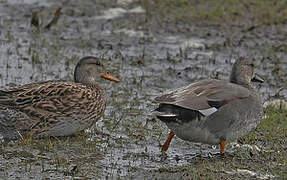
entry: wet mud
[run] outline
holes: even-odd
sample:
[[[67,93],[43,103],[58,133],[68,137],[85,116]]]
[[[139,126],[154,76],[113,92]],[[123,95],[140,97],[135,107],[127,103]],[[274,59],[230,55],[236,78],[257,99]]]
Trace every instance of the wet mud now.
[[[252,139],[251,144],[245,139],[228,145],[227,150],[230,154],[225,157],[218,157],[219,148],[208,145],[201,145],[183,141],[178,138],[174,139],[166,156],[161,156],[159,144],[163,143],[168,134],[168,129],[164,124],[151,116],[151,112],[157,105],[152,101],[156,96],[166,91],[206,78],[228,79],[232,63],[240,56],[246,56],[255,60],[256,70],[265,80],[265,84],[254,84],[265,102],[275,99],[287,99],[287,64],[286,23],[262,24],[256,26],[249,22],[229,25],[226,21],[210,23],[179,21],[164,17],[157,1],[136,1],[130,0],[104,1],[9,0],[0,2],[0,88],[7,88],[16,85],[53,79],[73,80],[73,69],[80,57],[91,55],[106,59],[105,65],[110,72],[122,81],[117,84],[99,81],[106,92],[108,103],[104,117],[92,128],[83,133],[71,137],[36,140],[28,140],[1,145],[0,170],[0,177],[10,179],[95,179],[115,179],[119,178],[144,179],[154,179],[229,178],[245,178],[249,177],[266,179],[284,177],[284,165],[274,164],[269,166],[281,172],[263,169],[264,160],[268,161],[268,153],[263,153],[265,144]],[[286,134],[282,136],[282,153],[286,155]],[[253,155],[256,159],[257,166],[248,167]],[[265,132],[256,131],[254,137],[260,136]],[[55,16],[60,17],[46,29]],[[54,15],[58,8],[62,8],[60,14]],[[215,166],[218,160],[220,167]],[[170,17],[178,14],[169,14]]]

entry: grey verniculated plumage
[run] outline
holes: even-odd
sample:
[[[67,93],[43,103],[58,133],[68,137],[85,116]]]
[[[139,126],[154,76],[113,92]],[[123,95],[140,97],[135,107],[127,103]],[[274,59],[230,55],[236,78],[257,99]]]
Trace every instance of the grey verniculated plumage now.
[[[93,124],[103,115],[106,105],[106,100],[103,89],[95,81],[101,77],[113,81],[118,82],[119,80],[108,75],[103,66],[100,59],[90,56],[81,59],[77,64],[74,73],[74,78],[75,82],[56,80],[52,80],[44,82],[34,83],[23,85],[8,89],[0,89],[0,133],[4,138],[6,140],[17,139],[28,136],[37,137],[62,136],[68,136],[85,129],[89,127]]]
[[[251,80],[262,82],[264,81],[254,74],[254,66],[252,62],[246,58],[240,57],[234,63],[230,77],[230,81],[211,79],[202,80],[177,89],[154,99],[159,103],[159,107],[155,110],[154,114],[167,125],[170,130],[181,139],[194,142],[199,142],[209,144],[220,144],[227,141],[232,141],[246,134],[258,125],[262,117],[262,104],[259,96],[251,86]],[[166,151],[173,135],[166,142],[162,150],[163,154]],[[221,149],[222,153],[224,153],[225,143]],[[169,116],[165,116],[165,114],[169,114]]]

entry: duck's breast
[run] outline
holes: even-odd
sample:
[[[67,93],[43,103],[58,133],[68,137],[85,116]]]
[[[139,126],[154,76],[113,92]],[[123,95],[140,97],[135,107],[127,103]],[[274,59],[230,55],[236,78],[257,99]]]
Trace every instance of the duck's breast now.
[[[208,117],[203,125],[203,127],[207,128],[212,134],[219,138],[223,140],[231,141],[246,134],[253,129],[258,125],[262,117],[262,106],[260,101],[258,97],[254,94],[250,94],[250,96],[246,98],[232,100],[227,104],[218,109],[218,111]]]

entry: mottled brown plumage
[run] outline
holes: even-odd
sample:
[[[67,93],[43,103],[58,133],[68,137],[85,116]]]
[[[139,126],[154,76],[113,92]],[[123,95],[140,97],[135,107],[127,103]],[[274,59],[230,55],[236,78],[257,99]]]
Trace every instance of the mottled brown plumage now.
[[[97,84],[96,80],[100,77],[108,79],[113,81],[118,82],[119,80],[108,75],[105,70],[99,59],[92,57],[85,57],[80,60],[75,69],[74,76],[75,82],[61,81],[49,81],[37,83],[33,83],[8,89],[0,90],[0,134],[6,139],[17,139],[22,136],[23,137],[29,136],[38,137],[61,136],[68,136],[85,129],[89,127],[93,124],[103,115],[106,105],[106,100],[103,89]]]

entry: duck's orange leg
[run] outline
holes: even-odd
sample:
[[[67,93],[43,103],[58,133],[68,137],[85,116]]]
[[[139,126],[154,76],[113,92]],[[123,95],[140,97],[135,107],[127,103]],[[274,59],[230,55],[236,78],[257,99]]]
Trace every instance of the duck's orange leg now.
[[[167,139],[163,145],[161,145],[162,149],[161,148],[162,155],[165,155],[167,150],[168,150],[170,144],[173,137],[174,137],[175,133],[172,131],[171,130]]]
[[[220,153],[223,154],[224,154],[226,145],[226,141],[224,140],[223,139],[220,143]]]

